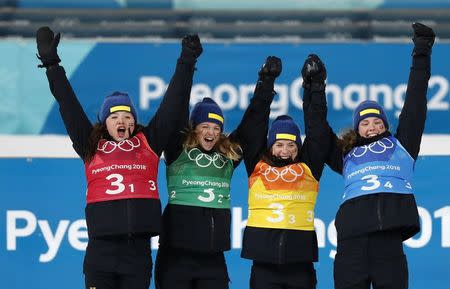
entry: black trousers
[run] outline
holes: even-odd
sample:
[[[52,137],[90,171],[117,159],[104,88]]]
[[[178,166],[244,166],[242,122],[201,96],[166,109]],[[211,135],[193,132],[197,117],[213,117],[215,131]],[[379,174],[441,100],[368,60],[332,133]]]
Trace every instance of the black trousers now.
[[[84,261],[84,267],[85,283],[86,289],[148,289],[150,285],[150,281],[152,273],[152,263],[150,241],[150,237],[120,237],[122,238],[92,239],[89,240]]]
[[[255,262],[254,261],[251,269],[250,286],[251,289],[315,289],[317,284],[316,273],[312,262],[298,263],[278,265],[274,264]]]
[[[170,248],[164,248],[160,247],[156,258],[155,267],[155,287],[158,289],[228,289],[229,277],[223,252],[215,253],[203,253],[180,249]]]
[[[408,289],[408,270],[406,257],[403,251],[403,245],[401,236],[399,232],[391,231],[381,231],[353,238],[338,241],[337,252],[334,263],[334,277],[335,289],[369,289],[371,285],[376,289]]]

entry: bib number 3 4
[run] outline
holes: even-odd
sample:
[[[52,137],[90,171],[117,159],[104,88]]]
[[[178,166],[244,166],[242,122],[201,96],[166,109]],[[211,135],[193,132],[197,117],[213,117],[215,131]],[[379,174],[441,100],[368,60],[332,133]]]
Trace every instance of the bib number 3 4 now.
[[[382,185],[377,175],[367,175],[363,177],[360,179],[366,181],[366,184],[361,187],[361,190],[365,191],[369,191],[374,190],[380,187],[381,186],[385,187],[383,188],[391,189],[393,188],[393,184],[389,181],[387,181]],[[406,187],[410,189],[411,189],[411,186],[409,182],[407,182],[405,186]]]

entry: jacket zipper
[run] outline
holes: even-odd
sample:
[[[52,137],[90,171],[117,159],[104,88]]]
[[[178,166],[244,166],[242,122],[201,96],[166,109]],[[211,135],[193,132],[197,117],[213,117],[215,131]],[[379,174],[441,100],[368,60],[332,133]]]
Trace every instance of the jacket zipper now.
[[[377,214],[379,225],[379,230],[382,230],[383,229],[381,213],[381,196],[379,195],[377,199]]]
[[[128,198],[127,203],[127,213],[126,211],[127,219],[127,228],[128,242],[129,242],[132,236],[131,225],[131,218],[130,214],[131,208],[130,201]]]
[[[278,262],[279,264],[283,264],[283,251],[284,241],[285,231],[282,231],[281,234],[279,241],[279,255]]]
[[[210,244],[210,248],[213,249],[214,249],[214,238],[215,224],[214,217],[211,213],[211,229]]]

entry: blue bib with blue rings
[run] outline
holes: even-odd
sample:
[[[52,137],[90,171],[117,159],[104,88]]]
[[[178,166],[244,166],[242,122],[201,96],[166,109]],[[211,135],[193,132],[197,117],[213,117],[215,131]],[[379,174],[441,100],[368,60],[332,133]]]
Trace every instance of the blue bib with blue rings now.
[[[342,198],[342,202],[359,196],[380,193],[413,194],[412,183],[415,161],[395,137],[389,136],[366,145],[355,147],[344,157],[344,163],[343,174],[345,186],[344,194]]]

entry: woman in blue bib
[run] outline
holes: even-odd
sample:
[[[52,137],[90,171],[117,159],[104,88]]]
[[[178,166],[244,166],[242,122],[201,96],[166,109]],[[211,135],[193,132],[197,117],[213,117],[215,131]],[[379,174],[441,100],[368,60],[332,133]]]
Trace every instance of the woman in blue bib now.
[[[419,217],[415,200],[413,183],[414,165],[419,153],[421,139],[425,123],[427,108],[427,92],[430,73],[431,52],[435,37],[432,29],[420,23],[412,24],[414,30],[412,62],[404,105],[399,118],[399,123],[395,134],[390,133],[386,115],[382,107],[375,101],[364,101],[353,112],[353,128],[339,139],[332,133],[332,148],[328,163],[333,170],[343,175],[345,186],[342,202],[336,216],[335,223],[337,231],[337,252],[334,264],[335,289],[369,289],[371,285],[376,289],[408,289],[408,270],[406,258],[404,254],[402,242],[420,231]]]
[[[159,242],[159,248],[155,266],[155,283],[157,289],[228,289],[229,278],[223,252],[230,250],[231,211],[230,206],[230,185],[233,172],[240,162],[243,151],[253,150],[251,144],[254,140],[253,131],[262,125],[273,94],[275,76],[261,78],[256,86],[254,95],[238,127],[228,136],[223,133],[224,123],[224,114],[215,101],[207,97],[195,105],[189,118],[189,101],[184,102],[183,112],[180,116],[179,131],[173,135],[172,141],[165,150],[166,174],[168,189],[168,203],[162,217],[162,227]],[[265,66],[269,65],[267,60]]]

